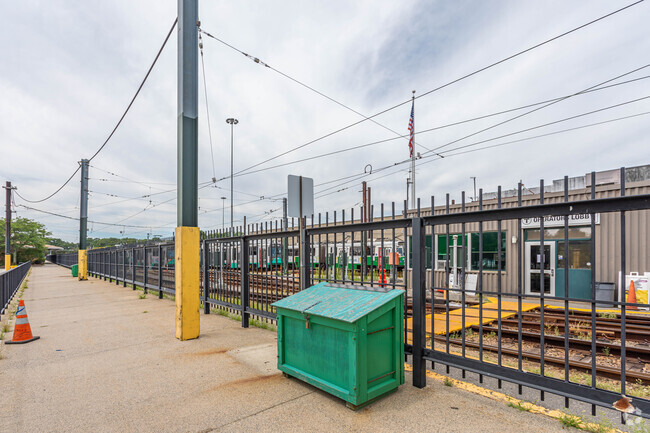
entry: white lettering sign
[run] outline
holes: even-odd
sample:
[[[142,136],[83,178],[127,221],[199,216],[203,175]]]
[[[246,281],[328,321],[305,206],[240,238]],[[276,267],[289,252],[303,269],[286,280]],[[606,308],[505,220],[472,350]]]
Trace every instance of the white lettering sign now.
[[[568,222],[569,226],[582,226],[591,224],[591,214],[575,214],[569,216],[569,220]],[[544,216],[544,228],[553,227],[564,227],[565,216]],[[540,217],[534,217],[532,218],[522,218],[521,222],[523,228],[540,228]],[[600,214],[596,213],[595,216],[595,224],[600,224]]]

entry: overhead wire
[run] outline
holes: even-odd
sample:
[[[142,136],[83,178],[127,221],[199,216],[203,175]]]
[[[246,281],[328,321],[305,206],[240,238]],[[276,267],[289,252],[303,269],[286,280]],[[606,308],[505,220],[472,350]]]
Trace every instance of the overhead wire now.
[[[100,153],[115,133],[132,106],[148,78],[163,50],[177,23],[178,19],[176,17],[164,41],[147,72],[144,78],[140,84],[135,94],[128,105],[126,109],[113,129],[102,145],[99,148],[89,159],[91,161]],[[70,181],[81,168],[79,165],[76,170],[72,174],[55,192],[44,198],[39,200],[29,200],[19,194],[20,197],[25,201],[31,203],[39,203],[48,200],[62,190]]]
[[[92,220],[88,220],[88,223],[96,224],[100,225],[121,227],[142,228],[173,228],[174,226],[170,224],[163,226],[153,226],[149,225],[145,226],[124,224],[116,223],[109,223]],[[44,210],[35,208],[21,204],[18,204],[17,206],[30,210],[63,218],[79,221],[80,218],[68,216]]]
[[[418,132],[418,134],[426,133],[479,120],[544,104],[557,103],[572,97],[579,96],[598,91],[608,89],[625,84],[627,84],[650,78],[650,75],[632,79],[618,83],[606,85],[597,85],[579,92],[529,104],[495,112],[451,123],[424,129]],[[385,143],[399,139],[397,138],[388,138],[374,141],[312,156],[302,158],[287,162],[242,173],[234,176],[238,177],[253,174],[286,166],[352,151]],[[603,82],[607,83],[635,72],[646,67],[645,66]],[[473,134],[465,137],[472,136],[484,131],[488,130],[507,122],[501,122],[497,124]],[[532,110],[512,119],[515,119],[538,110]],[[407,137],[410,135],[406,134],[402,137]],[[457,141],[463,140],[459,138]],[[439,148],[445,147],[441,145]],[[539,109],[546,107],[540,107]]]
[[[536,108],[497,123],[482,129],[473,133],[469,134],[440,146],[433,149],[436,150],[440,150],[450,145],[495,128],[541,110],[548,107],[571,98],[582,94],[588,91],[623,77],[637,72],[646,68],[650,67],[650,63],[609,79],[584,89],[571,95],[568,95],[559,99],[548,103]],[[423,155],[432,152],[428,151],[423,153]]]
[[[592,127],[638,117],[650,114],[650,111],[630,115],[611,119],[552,132],[496,144],[460,152],[450,153],[454,151],[463,149],[483,143],[490,140],[485,140],[471,144],[460,146],[456,148],[450,149],[444,152],[446,158],[459,155],[503,146],[559,134]],[[416,168],[432,162],[439,161],[439,158],[435,158],[435,154],[416,161]],[[389,165],[383,167],[372,173],[375,174],[390,168],[406,163],[410,163],[410,159]],[[379,177],[367,181],[372,182],[391,175],[407,171],[402,168]],[[329,193],[320,195],[315,195],[315,198],[320,198],[349,189],[351,187],[345,187]],[[358,179],[337,185],[334,187],[339,187],[358,180]],[[423,162],[422,159],[427,159],[434,158]],[[329,188],[319,192],[323,192],[332,188]],[[493,139],[504,138],[502,137],[496,137]]]
[[[400,139],[404,135],[402,134],[370,117],[369,117],[345,104],[301,81],[281,71],[256,57],[249,54],[239,49],[219,38],[200,28],[198,32],[202,33],[250,59],[254,62],[267,68],[305,88],[350,111],[360,116],[366,120],[368,120],[384,129],[396,134]],[[427,147],[417,142],[415,144],[426,149],[427,150],[431,150]]]
[[[211,157],[213,175],[212,179],[213,183],[216,182],[216,174],[214,157],[213,148],[213,143],[211,129],[210,117],[208,97],[205,69],[203,47],[203,39],[202,39],[200,27],[199,28],[199,47],[201,63],[203,80],[204,92],[206,111],[206,117],[207,121],[209,138]]]
[[[414,97],[418,99],[450,86],[510,60],[557,40],[612,16],[625,10],[641,3],[646,0],[637,0],[637,1],[571,29],[544,41],[478,69]],[[298,150],[355,126],[380,115],[393,110],[406,104],[410,103],[413,99],[408,99],[358,121],[345,126],[283,152],[247,167],[237,172],[236,174],[242,173]],[[221,180],[227,179],[223,177]]]

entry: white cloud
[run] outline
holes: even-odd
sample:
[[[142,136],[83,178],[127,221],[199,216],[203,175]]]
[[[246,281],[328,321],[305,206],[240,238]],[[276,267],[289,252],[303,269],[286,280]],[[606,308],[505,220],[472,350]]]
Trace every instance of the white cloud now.
[[[368,116],[409,98],[413,88],[417,95],[627,4],[623,2],[556,2],[391,2],[387,1],[337,2],[200,2],[202,28]],[[107,136],[136,89],[176,14],[176,2],[74,2],[63,1],[0,3],[0,45],[4,48],[0,69],[0,176],[12,180],[26,198],[41,198],[55,190],[76,167],[77,161],[93,154]],[[575,92],[644,64],[650,45],[646,29],[650,7],[644,3],[461,82],[416,100],[416,128],[421,130]],[[235,128],[235,171],[239,170],[361,119],[356,115],[214,41],[205,38],[205,58],[217,179],[230,174],[230,131],[224,119],[234,116],[241,121]],[[151,208],[147,199],[130,200],[98,194],[102,192],[125,197],[138,197],[174,187],[156,184],[151,188],[103,173],[100,168],[143,182],[175,183],[176,176],[176,37],[174,33],[135,105],[114,137],[91,165],[90,220],[116,222],[149,208],[123,223],[145,227],[174,226],[176,215],[174,201]],[[514,186],[521,179],[528,185],[564,176],[649,162],[648,120],[643,117],[435,161],[417,168],[418,194],[427,204],[432,193],[441,204],[447,191],[458,200],[461,190],[472,190],[471,175],[485,191]],[[313,176],[316,184],[361,172],[368,163],[376,169],[407,158],[407,141],[402,139],[342,154],[235,178],[235,190],[264,197],[285,192],[287,173]],[[650,79],[567,100],[444,149],[479,141],[650,94]],[[285,162],[395,136],[369,121],[266,164]],[[514,116],[517,112],[418,135],[417,142],[429,148],[437,147]],[[199,190],[201,213],[199,222],[202,227],[221,226],[221,196],[230,196],[228,179],[214,187]],[[400,173],[373,181],[370,177],[374,203],[397,201],[399,210],[405,195],[406,164]],[[650,110],[648,100],[511,138],[520,138]],[[201,82],[199,108],[199,182],[210,180],[213,175]],[[53,199],[33,207],[75,216],[78,212],[79,183],[77,177]],[[360,201],[360,179],[344,190],[315,201],[318,211],[347,210]],[[20,209],[18,213],[44,221],[58,237],[76,240],[76,222]],[[410,107],[408,103],[375,119],[399,133],[406,133]],[[235,207],[235,219],[279,208],[279,202],[262,201]],[[126,228],[126,235],[169,234],[171,229]],[[92,235],[119,235],[120,228],[95,226]],[[151,196],[157,204],[174,197],[174,192]],[[253,196],[235,193],[235,204],[253,200]],[[650,68],[632,77],[650,74]]]

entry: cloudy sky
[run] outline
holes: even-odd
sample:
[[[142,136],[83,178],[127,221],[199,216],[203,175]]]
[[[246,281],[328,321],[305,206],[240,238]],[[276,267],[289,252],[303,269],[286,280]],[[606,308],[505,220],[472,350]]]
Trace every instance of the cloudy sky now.
[[[377,214],[380,203],[397,202],[400,210],[406,194],[407,163],[390,167],[408,158],[407,129],[412,89],[417,96],[631,3],[618,1],[334,1],[231,1],[200,1],[202,29],[358,112],[361,116],[317,94],[212,39],[204,39],[205,74],[212,132],[213,169],[202,78],[199,107],[199,183],[228,178],[200,190],[199,226],[210,229],[222,227],[222,196],[226,196],[226,221],[229,225],[230,130],[224,119],[235,116],[235,173],[401,103],[406,103],[366,121],[235,176],[235,225],[247,214],[249,222],[275,221],[281,214],[281,197],[285,194],[288,173],[314,177],[317,212],[359,208],[361,180],[369,181]],[[644,2],[483,72],[415,100],[416,129],[418,146],[417,193],[428,202],[430,196],[459,198],[462,190],[472,193],[471,175],[485,191],[514,187],[519,180],[530,186],[569,175],[650,163],[650,114],[650,98],[626,103],[650,95],[650,67],[629,73],[650,64],[649,3]],[[0,1],[0,162],[0,180],[11,180],[23,198],[38,201],[55,191],[77,168],[79,159],[91,157],[111,131],[139,85],[176,16],[176,1]],[[90,237],[170,235],[175,225],[177,36],[174,32],[143,90],[117,132],[90,165],[89,220],[117,224],[112,226],[89,222]],[[16,196],[16,204],[71,217],[79,217],[79,174],[59,193],[47,201],[31,204]],[[78,222],[18,206],[17,214],[42,221],[55,236],[71,241],[78,240]],[[580,92],[627,73],[609,84],[635,81],[569,98],[483,132],[477,132],[542,106],[538,105],[440,129],[446,125]],[[274,168],[278,165],[378,141],[383,143]],[[639,116],[533,139],[508,142],[634,115]],[[528,131],[520,131],[623,103],[627,104]],[[362,177],[368,163],[374,172]]]

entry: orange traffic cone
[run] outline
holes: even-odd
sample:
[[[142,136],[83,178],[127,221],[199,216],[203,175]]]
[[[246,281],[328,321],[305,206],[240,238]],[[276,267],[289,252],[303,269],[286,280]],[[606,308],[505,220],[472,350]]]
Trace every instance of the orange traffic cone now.
[[[39,336],[33,336],[29,323],[25,306],[22,298],[19,302],[17,311],[16,315],[16,319],[12,341],[7,341],[6,344],[22,344],[39,339]]]
[[[630,288],[628,293],[627,302],[628,303],[632,303],[636,304],[637,302],[634,281],[630,281]],[[635,306],[629,306],[626,308],[633,310],[637,310],[639,309]]]

